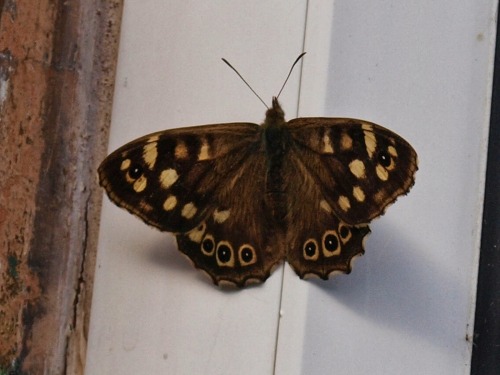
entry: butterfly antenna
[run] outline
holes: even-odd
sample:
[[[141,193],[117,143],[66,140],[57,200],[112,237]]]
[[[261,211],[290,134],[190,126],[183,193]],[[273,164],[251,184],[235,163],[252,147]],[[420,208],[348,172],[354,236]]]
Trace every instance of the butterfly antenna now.
[[[276,97],[278,99],[285,86],[295,66],[301,59],[306,53],[307,52],[302,52],[297,58],[292,65],[292,66],[277,96]]]
[[[222,58],[222,61],[228,65],[240,78],[254,94],[264,105],[268,110],[269,108],[262,98],[258,95],[255,91],[243,77],[225,58]]]

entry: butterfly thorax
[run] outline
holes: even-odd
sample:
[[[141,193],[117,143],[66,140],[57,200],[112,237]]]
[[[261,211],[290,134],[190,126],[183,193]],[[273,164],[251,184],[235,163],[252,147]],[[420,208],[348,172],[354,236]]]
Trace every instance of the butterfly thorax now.
[[[281,107],[277,99],[274,96],[272,103],[272,107],[267,110],[264,122],[262,126],[263,130],[263,141],[265,145],[266,152],[270,161],[275,158],[283,154],[286,150],[288,142],[288,133],[285,124],[284,112]]]
[[[262,126],[266,129],[266,128],[281,127],[285,122],[284,116],[284,112],[279,103],[276,97],[273,97],[272,102],[272,107],[266,111],[266,116],[264,122]]]
[[[283,172],[283,162],[290,142],[288,129],[285,127],[286,122],[284,117],[284,113],[277,99],[273,97],[272,107],[267,110],[265,120],[262,126],[263,132],[263,141],[267,158],[266,189],[266,196],[268,205],[272,211],[272,216],[279,222],[283,223],[286,215],[286,208]]]

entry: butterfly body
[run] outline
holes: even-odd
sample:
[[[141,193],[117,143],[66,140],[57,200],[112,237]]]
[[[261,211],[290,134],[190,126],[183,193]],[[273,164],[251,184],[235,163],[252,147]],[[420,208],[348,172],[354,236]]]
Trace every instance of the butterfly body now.
[[[216,284],[242,286],[264,281],[281,261],[286,259],[300,277],[315,276],[326,279],[334,272],[350,273],[352,259],[364,253],[363,242],[369,232],[368,222],[382,214],[388,205],[411,188],[417,168],[417,156],[412,147],[398,135],[380,126],[361,120],[334,118],[298,118],[287,122],[275,97],[263,124],[239,123],[207,125],[169,130],[142,137],[120,148],[105,159],[99,168],[100,182],[114,203],[161,230],[176,234],[179,250],[189,257],[197,268],[204,270]]]

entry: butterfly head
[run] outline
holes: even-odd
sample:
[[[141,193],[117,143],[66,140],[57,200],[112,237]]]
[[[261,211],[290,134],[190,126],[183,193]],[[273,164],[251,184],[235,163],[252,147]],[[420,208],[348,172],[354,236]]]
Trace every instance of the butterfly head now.
[[[284,112],[279,103],[277,97],[273,97],[272,102],[272,107],[267,109],[265,120],[263,126],[264,128],[277,127],[285,123]]]

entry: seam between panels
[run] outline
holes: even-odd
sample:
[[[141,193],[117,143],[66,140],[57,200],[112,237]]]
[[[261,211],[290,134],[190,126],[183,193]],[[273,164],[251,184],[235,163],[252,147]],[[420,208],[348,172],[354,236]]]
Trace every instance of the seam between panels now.
[[[278,350],[280,331],[281,324],[282,310],[283,297],[284,289],[285,266],[286,261],[284,261],[281,270],[281,283],[280,288],[278,309],[277,320],[277,326],[275,336],[274,358],[273,361],[273,375],[276,375],[278,356]],[[298,117],[300,101],[301,101],[301,95],[303,72],[303,61],[301,61],[299,73],[299,82],[297,99],[295,117]],[[303,26],[304,24],[301,52],[304,52],[306,40],[306,35],[308,22],[309,8],[309,0],[306,1],[306,6]]]

